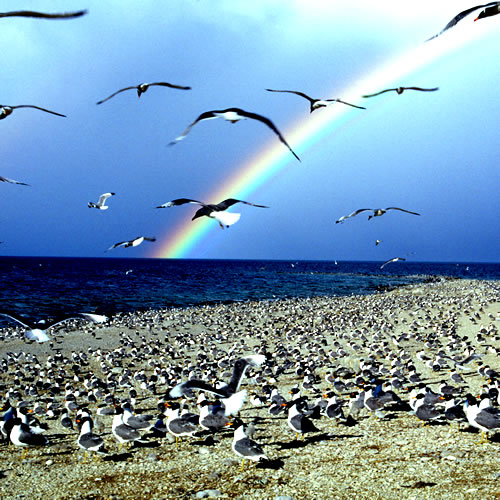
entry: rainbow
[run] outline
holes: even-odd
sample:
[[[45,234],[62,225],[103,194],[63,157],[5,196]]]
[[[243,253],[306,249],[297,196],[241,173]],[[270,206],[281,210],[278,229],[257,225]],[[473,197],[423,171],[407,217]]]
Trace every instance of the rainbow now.
[[[359,96],[369,90],[375,90],[384,88],[430,63],[492,30],[492,26],[490,29],[455,29],[429,43],[424,43],[398,56],[383,66],[378,68],[349,87],[348,91],[339,94],[345,101],[352,102],[359,101]],[[302,168],[280,141],[274,141],[262,151],[237,169],[222,187],[206,195],[203,199],[220,201],[230,197],[244,199],[278,175],[285,167],[294,168]],[[334,105],[327,108],[320,109],[283,133],[287,141],[299,156],[341,127],[358,118],[365,113],[346,106]],[[193,257],[197,246],[209,232],[221,230],[213,220],[203,219],[191,223],[190,216],[171,229],[151,256],[158,258],[184,258]]]

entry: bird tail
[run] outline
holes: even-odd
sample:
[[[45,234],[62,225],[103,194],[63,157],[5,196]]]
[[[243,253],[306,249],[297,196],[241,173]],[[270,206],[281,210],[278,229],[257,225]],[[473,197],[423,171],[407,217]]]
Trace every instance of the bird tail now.
[[[233,415],[239,412],[245,401],[247,396],[247,390],[243,390],[233,394],[228,398],[223,399],[220,401],[224,404],[225,412],[225,416]]]
[[[234,224],[240,219],[241,215],[241,214],[237,213],[234,213],[223,211],[219,212],[214,212],[211,214],[211,218],[212,217],[218,221],[221,225],[228,227]]]

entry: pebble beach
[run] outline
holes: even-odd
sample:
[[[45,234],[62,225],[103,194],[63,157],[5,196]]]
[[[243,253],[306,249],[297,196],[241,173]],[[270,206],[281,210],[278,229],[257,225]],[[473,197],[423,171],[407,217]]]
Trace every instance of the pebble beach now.
[[[30,448],[26,459],[21,448],[3,441],[0,445],[0,497],[5,498],[105,498],[126,499],[227,498],[287,500],[349,498],[447,498],[500,498],[500,430],[489,433],[488,442],[479,444],[480,433],[464,421],[458,430],[441,421],[424,425],[412,411],[388,408],[376,417],[364,409],[352,414],[352,419],[332,420],[323,415],[314,422],[319,431],[300,438],[288,427],[286,413],[271,415],[264,387],[272,385],[287,399],[296,385],[311,404],[333,390],[325,375],[337,372],[352,372],[354,376],[345,378],[346,389],[336,395],[345,402],[345,415],[350,414],[349,402],[360,388],[348,384],[358,376],[375,377],[389,383],[392,369],[399,367],[403,383],[395,392],[406,403],[415,384],[409,381],[408,366],[413,365],[422,383],[435,392],[444,381],[457,387],[457,401],[468,393],[477,397],[493,377],[478,373],[478,364],[500,373],[499,282],[441,278],[429,283],[406,286],[373,295],[263,301],[119,314],[102,324],[72,322],[53,328],[51,343],[26,343],[21,327],[0,330],[0,402],[10,401],[14,407],[24,400],[32,409],[37,401],[44,407],[53,402],[54,415],[39,414],[38,419],[47,425],[48,446]],[[253,439],[263,447],[268,460],[257,463],[247,461],[241,471],[241,460],[231,449],[233,432],[229,427],[208,438],[203,432],[176,443],[172,435],[159,438],[146,431],[142,442],[120,450],[111,430],[111,417],[95,415],[101,400],[91,403],[86,398],[92,380],[104,381],[118,401],[126,400],[132,387],[138,392],[134,406],[137,414],[158,414],[157,407],[171,386],[192,377],[202,378],[211,370],[217,370],[217,379],[228,381],[235,359],[257,353],[266,355],[266,363],[247,371],[241,387],[249,392],[238,417],[256,427]],[[77,446],[78,432],[63,428],[58,418],[68,390],[76,395],[76,404],[89,408],[108,453],[84,460],[84,451]],[[481,357],[458,371],[463,381],[455,384],[449,378],[457,363],[474,352]],[[39,386],[35,396],[22,390],[42,379],[54,382],[56,372],[64,389],[57,393],[49,383]],[[304,372],[312,371],[317,378],[312,387],[303,388]],[[22,397],[15,399],[7,392],[16,386]],[[191,411],[196,411],[196,399],[186,401]],[[447,360],[437,367],[436,358]]]

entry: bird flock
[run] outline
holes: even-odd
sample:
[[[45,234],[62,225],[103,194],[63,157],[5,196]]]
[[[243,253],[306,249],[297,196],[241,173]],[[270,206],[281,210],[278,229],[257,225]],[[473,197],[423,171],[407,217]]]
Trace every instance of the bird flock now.
[[[255,120],[267,126],[298,161],[302,161],[278,128],[271,119],[258,113],[234,107],[223,109],[205,111],[192,121],[182,133],[171,141],[168,145],[174,145],[185,139],[195,125],[203,121],[219,118],[234,123],[247,119]],[[228,227],[240,219],[240,214],[232,214],[226,211],[235,202],[261,207],[265,206],[241,200],[227,199],[217,204],[212,204],[208,202],[200,202],[186,198],[180,198],[156,207],[161,208],[179,205],[179,200],[191,200],[185,203],[197,203],[203,206],[192,219],[205,215],[216,220],[221,228]],[[136,91],[138,98],[152,87],[182,90],[192,90],[190,86],[171,83],[163,81],[148,83],[141,83],[124,87],[115,91],[103,99],[97,101],[97,106],[105,103],[119,94],[132,90]],[[52,20],[75,19],[88,14],[87,10],[81,10],[73,12],[53,13],[47,13],[23,10],[0,13],[0,18],[21,17]],[[366,107],[344,101],[339,98],[329,98],[321,99],[313,98],[301,91],[273,89],[267,88],[268,92],[293,94],[306,99],[309,103],[311,112],[337,103],[362,110]],[[460,13],[451,20],[442,31],[429,39],[439,36],[473,12],[480,11],[475,20],[499,14],[500,2],[491,2],[486,4],[475,6]],[[11,115],[14,110],[24,108],[33,109],[61,117],[67,115],[33,104],[17,104],[15,105],[0,105],[0,119],[4,119]],[[392,91],[401,94],[406,91],[435,92],[439,87],[427,88],[415,86],[400,86],[402,87],[383,89],[373,93],[361,95],[365,98],[370,98]],[[154,236],[139,236],[131,240],[123,241],[112,245],[108,249],[135,247],[143,241],[156,241]],[[386,209],[359,209],[349,215],[342,217],[335,222],[343,222],[347,219],[365,210],[373,210],[373,215],[369,218],[380,216],[388,210],[398,210],[412,214],[419,215],[415,212],[395,207],[390,207]],[[105,210],[109,208],[105,203],[107,199],[116,193],[109,192],[101,195],[97,203],[89,202],[89,207]],[[4,177],[0,177],[0,181],[27,186],[26,182],[17,181]]]

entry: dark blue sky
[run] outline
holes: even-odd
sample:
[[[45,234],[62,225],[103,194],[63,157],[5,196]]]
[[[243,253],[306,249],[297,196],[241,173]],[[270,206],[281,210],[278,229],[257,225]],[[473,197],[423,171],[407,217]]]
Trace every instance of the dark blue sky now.
[[[34,104],[68,115],[66,119],[29,109],[19,109],[0,123],[1,176],[27,182],[29,187],[0,183],[0,255],[149,257],[180,223],[192,224],[193,206],[154,210],[155,206],[175,198],[188,197],[214,203],[222,200],[205,199],[254,156],[278,139],[261,123],[247,121],[232,125],[219,119],[200,123],[176,147],[165,146],[202,112],[213,109],[238,107],[270,117],[286,138],[297,124],[312,119],[306,101],[298,96],[265,92],[266,88],[298,90],[319,98],[344,98],[368,109],[350,111],[345,125],[331,128],[323,139],[312,144],[290,143],[302,159],[300,164],[292,157],[278,174],[245,197],[251,202],[271,206],[265,210],[241,205],[233,208],[243,215],[238,223],[223,232],[213,220],[213,229],[185,256],[207,258],[317,259],[384,260],[398,255],[421,261],[498,261],[499,205],[498,189],[500,150],[497,131],[500,112],[497,49],[500,45],[500,16],[474,22],[472,16],[429,44],[429,52],[446,50],[403,75],[387,73],[386,86],[440,87],[433,93],[408,92],[363,99],[360,94],[379,91],[379,79],[370,79],[379,69],[411,52],[472,2],[461,1],[415,2],[386,1],[382,6],[368,1],[189,1],[24,1],[4,0],[2,10],[30,9],[50,12],[88,9],[88,14],[80,19],[57,21],[11,18],[0,19],[2,105]],[[152,87],[139,100],[133,91],[125,92],[97,107],[95,103],[124,86],[161,80],[193,87],[188,91]],[[338,225],[334,220],[357,209],[397,206],[423,214],[419,217],[394,211],[368,222],[365,213]],[[111,245],[140,235],[157,236],[158,242],[104,253]],[[86,204],[108,191],[116,192],[106,212],[89,209]],[[351,93],[362,83],[367,85],[357,96]]]

